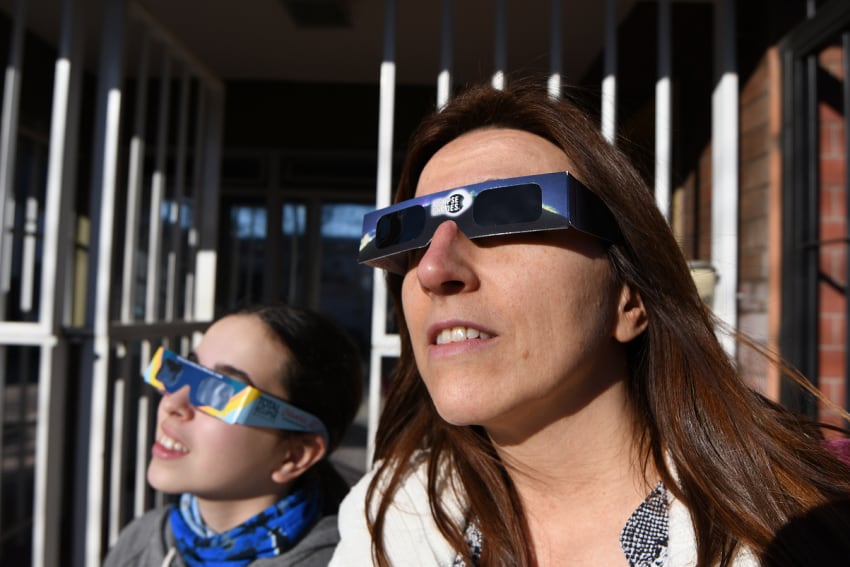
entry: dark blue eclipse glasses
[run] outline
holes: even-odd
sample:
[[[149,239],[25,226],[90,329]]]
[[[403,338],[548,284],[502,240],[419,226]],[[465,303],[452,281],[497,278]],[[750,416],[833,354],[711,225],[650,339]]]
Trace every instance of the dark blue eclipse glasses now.
[[[403,201],[364,215],[358,262],[399,274],[406,272],[406,252],[428,246],[438,226],[448,219],[453,221],[469,239],[508,234],[574,228],[608,242],[619,243],[622,237],[614,217],[604,203],[580,182],[567,172],[557,172],[490,181],[451,189]]]

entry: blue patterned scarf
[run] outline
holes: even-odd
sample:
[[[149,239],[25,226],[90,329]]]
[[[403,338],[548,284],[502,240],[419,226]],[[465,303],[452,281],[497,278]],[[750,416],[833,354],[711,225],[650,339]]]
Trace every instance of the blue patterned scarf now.
[[[292,547],[319,519],[321,512],[321,495],[315,482],[294,491],[278,502],[241,524],[223,533],[216,533],[205,525],[199,513],[197,499],[192,494],[182,494],[179,505],[172,506],[170,513],[170,522],[180,556],[189,567],[244,567],[258,558],[278,556]]]

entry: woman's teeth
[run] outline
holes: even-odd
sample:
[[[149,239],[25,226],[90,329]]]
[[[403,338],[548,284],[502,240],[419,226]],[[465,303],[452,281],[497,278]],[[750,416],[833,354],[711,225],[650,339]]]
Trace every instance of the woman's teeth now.
[[[458,342],[471,339],[487,339],[492,337],[489,334],[474,328],[466,327],[454,327],[444,329],[439,333],[436,339],[436,345],[445,344],[453,342]]]
[[[187,453],[188,449],[179,442],[164,435],[157,438],[157,442],[164,447],[169,450]]]

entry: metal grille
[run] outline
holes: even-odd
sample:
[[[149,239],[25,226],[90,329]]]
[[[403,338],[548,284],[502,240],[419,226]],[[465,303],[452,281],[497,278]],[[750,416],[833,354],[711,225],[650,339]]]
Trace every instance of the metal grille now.
[[[829,2],[786,37],[780,45],[783,69],[783,277],[781,345],[783,356],[795,365],[834,401],[850,409],[850,365],[846,354],[850,351],[850,226],[850,185],[846,171],[850,146],[850,89],[847,78],[850,65],[850,3]],[[782,403],[831,422],[831,415],[797,389],[786,385],[782,392]]]

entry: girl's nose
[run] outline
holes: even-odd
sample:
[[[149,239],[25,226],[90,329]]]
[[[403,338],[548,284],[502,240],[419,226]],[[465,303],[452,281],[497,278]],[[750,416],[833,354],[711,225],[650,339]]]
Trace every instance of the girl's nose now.
[[[473,263],[473,259],[477,246],[461,232],[454,221],[446,221],[437,227],[430,243],[420,258],[416,267],[417,277],[422,287],[432,293],[451,294],[467,291],[477,286],[478,282]]]
[[[183,419],[190,419],[194,414],[195,409],[190,402],[190,389],[189,385],[185,385],[175,392],[171,393],[163,392],[160,402],[160,410],[167,414],[179,417]]]

